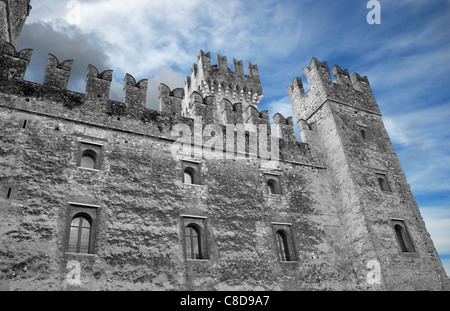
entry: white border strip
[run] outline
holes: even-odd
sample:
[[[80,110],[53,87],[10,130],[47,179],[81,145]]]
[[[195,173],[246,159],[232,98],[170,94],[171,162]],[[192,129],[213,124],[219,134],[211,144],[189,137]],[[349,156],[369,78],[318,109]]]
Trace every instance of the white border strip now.
[[[93,142],[84,140],[78,140],[79,142],[92,145],[101,146],[102,148],[103,144]]]
[[[292,226],[292,223],[288,223],[276,222],[271,222],[272,225],[283,225]]]
[[[181,161],[193,163],[199,164],[203,163],[199,160],[198,160],[190,158],[180,158]]]
[[[68,204],[73,205],[80,206],[91,207],[100,208],[101,206],[93,204],[80,203],[74,202],[68,202]]]
[[[194,215],[182,214],[179,216],[186,218],[196,218],[203,219],[207,219],[207,217],[203,216]]]
[[[394,220],[404,221],[404,219],[402,218],[396,218],[392,217],[389,219]]]

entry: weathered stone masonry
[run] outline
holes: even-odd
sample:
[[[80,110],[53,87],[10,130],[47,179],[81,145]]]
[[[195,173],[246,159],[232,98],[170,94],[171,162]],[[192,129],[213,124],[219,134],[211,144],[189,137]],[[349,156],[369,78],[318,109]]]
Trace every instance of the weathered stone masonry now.
[[[0,288],[8,290],[59,290],[72,289],[105,290],[438,290],[448,289],[447,278],[391,144],[367,78],[354,74],[351,81],[348,71],[335,67],[331,70],[337,82],[332,81],[327,65],[313,59],[305,71],[311,89],[306,93],[299,78],[288,88],[303,142],[296,142],[292,118],[277,114],[272,118],[277,125],[280,162],[267,162],[262,154],[251,154],[248,149],[239,159],[227,153],[225,159],[195,158],[188,155],[173,157],[171,150],[175,140],[171,132],[177,124],[186,124],[191,130],[196,126],[193,118],[201,116],[204,124],[219,124],[226,136],[225,124],[244,124],[248,132],[260,124],[269,125],[268,111],[259,112],[257,106],[263,97],[257,66],[249,64],[249,75],[244,74],[241,61],[233,60],[234,72],[227,68],[226,58],[217,56],[217,65],[211,65],[210,54],[202,51],[183,88],[172,90],[162,84],[159,89],[160,112],[145,108],[147,80],[136,81],[129,73],[124,79],[124,102],[108,99],[112,71],[99,72],[92,64],[87,69],[86,90],[84,94],[66,90],[73,60],[61,62],[50,53],[43,85],[22,80],[33,53],[29,49],[17,52],[13,41],[2,35],[0,69]],[[72,219],[81,214],[91,221],[89,252],[69,251]],[[192,259],[186,229],[189,225],[199,231],[201,255]],[[368,262],[373,260],[380,262],[381,279],[379,285],[368,282]],[[400,224],[410,238],[414,249],[405,253],[394,226]],[[95,169],[82,168],[81,159],[85,150],[95,150]],[[196,169],[195,184],[186,184],[183,173],[188,165]],[[391,191],[382,191],[377,176],[385,177]],[[269,179],[278,182],[274,191],[267,187]]]

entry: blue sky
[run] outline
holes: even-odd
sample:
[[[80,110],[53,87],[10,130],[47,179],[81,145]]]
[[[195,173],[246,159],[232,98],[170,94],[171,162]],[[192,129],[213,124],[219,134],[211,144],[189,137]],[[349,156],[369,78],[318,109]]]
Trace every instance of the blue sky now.
[[[368,12],[366,0],[308,1],[229,0],[225,1],[183,0],[164,1],[152,0],[80,0],[80,23],[69,24],[67,18],[70,11],[67,7],[69,1],[55,0],[31,0],[33,7],[18,44],[18,49],[31,47],[35,52],[25,79],[42,83],[48,52],[56,55],[60,60],[75,59],[68,89],[84,92],[87,65],[92,64],[101,71],[110,69],[114,70],[110,99],[122,100],[122,82],[126,72],[138,79],[149,79],[148,107],[157,109],[157,87],[162,81],[172,88],[183,87],[185,78],[201,49],[211,52],[214,64],[216,53],[227,56],[230,68],[232,58],[258,64],[264,95],[259,110],[268,109],[271,117],[278,111],[286,117],[293,114],[286,88],[296,76],[301,77],[308,89],[302,68],[308,66],[312,57],[327,62],[330,68],[336,64],[360,75],[367,75],[383,115],[383,119],[428,229],[448,274],[450,269],[450,127],[450,1],[436,0],[381,0],[381,25],[369,25],[366,20]]]

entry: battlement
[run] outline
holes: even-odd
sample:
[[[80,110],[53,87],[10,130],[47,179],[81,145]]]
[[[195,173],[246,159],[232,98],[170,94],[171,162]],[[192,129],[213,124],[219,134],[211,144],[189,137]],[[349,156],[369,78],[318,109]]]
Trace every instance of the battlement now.
[[[199,55],[197,64],[194,63],[186,80],[184,88],[185,97],[182,103],[182,107],[183,115],[188,116],[196,114],[191,109],[190,95],[195,92],[206,98],[209,96],[214,96],[214,101],[208,109],[212,110],[209,115],[213,116],[213,120],[220,122],[237,121],[243,120],[244,123],[247,118],[245,112],[249,106],[256,107],[262,99],[263,95],[259,75],[258,66],[248,63],[248,69],[249,75],[244,74],[243,61],[234,59],[232,60],[233,70],[229,69],[226,56],[216,55],[217,65],[211,65],[211,56],[210,52],[205,53],[202,49]],[[233,105],[241,103],[243,116],[236,116],[232,110],[224,108],[223,99]]]
[[[100,73],[95,66],[89,64],[87,69],[86,88],[86,97],[92,100],[99,100],[106,101],[109,97],[110,89],[110,85],[112,81],[112,77],[113,71],[109,70],[104,71]]]
[[[2,56],[2,62],[0,65],[1,75],[1,79],[12,79],[10,78],[19,79],[23,79],[33,54],[33,49],[24,49],[19,52],[17,52],[14,46],[8,42],[2,41],[0,44],[0,52]]]
[[[224,98],[220,103],[221,118],[222,124],[243,124],[244,122],[243,118],[242,103],[237,103],[233,104],[228,100]]]
[[[282,114],[278,113],[277,113],[273,116],[273,120],[277,131],[277,136],[281,139],[293,142],[297,141],[296,140],[296,138],[294,130],[294,124],[293,117],[291,117],[285,118]]]
[[[185,82],[185,94],[190,94],[195,91],[200,93],[204,96],[215,95],[218,103],[224,98],[233,103],[242,102],[245,106],[250,105],[258,105],[263,98],[263,94],[260,82],[258,66],[248,63],[249,75],[245,75],[244,72],[242,60],[238,61],[233,58],[233,70],[228,68],[227,57],[216,54],[217,65],[212,65],[210,52],[206,53],[201,49],[198,59],[198,64],[193,64],[190,73]]]
[[[322,103],[328,99],[332,100],[352,106],[356,108],[380,114],[379,109],[374,97],[367,76],[362,77],[358,74],[354,73],[351,79],[347,69],[342,69],[336,65],[331,70],[336,82],[332,81],[329,68],[326,62],[319,62],[316,58],[312,58],[309,67],[305,67],[303,70],[311,89],[305,92],[301,78],[296,77],[291,85],[287,89],[293,103],[294,111],[297,111],[297,120],[308,120],[315,111]]]
[[[60,63],[56,56],[49,54],[48,57],[45,75],[44,80],[44,85],[48,87],[60,89],[66,89],[68,84],[74,60],[65,60],[64,62]]]
[[[113,75],[113,70],[100,71],[92,64],[87,65],[85,94],[67,90],[67,87],[75,60],[60,61],[54,54],[48,54],[45,76],[42,84],[26,81],[24,77],[33,53],[33,49],[25,49],[19,52],[10,43],[4,42],[1,46],[0,65],[1,93],[27,98],[22,107],[16,100],[17,108],[23,110],[29,109],[44,114],[59,111],[62,118],[79,119],[83,122],[103,122],[104,126],[120,127],[127,131],[145,132],[148,127],[150,132],[159,137],[170,139],[171,127],[178,123],[192,124],[194,118],[200,116],[204,125],[209,124],[218,124],[224,127],[229,124],[244,125],[245,131],[252,132],[258,131],[258,125],[266,125],[269,138],[271,134],[270,120],[267,110],[259,111],[256,105],[245,104],[244,93],[249,98],[253,90],[247,85],[236,85],[231,100],[220,95],[233,87],[233,83],[203,81],[205,88],[212,91],[204,93],[195,91],[186,94],[186,88],[177,88],[172,90],[165,84],[160,85],[158,91],[160,111],[153,111],[146,108],[148,79],[137,80],[127,72],[123,80],[124,102],[110,100],[109,96]],[[314,163],[314,159],[309,157],[309,149],[296,141],[293,129],[292,117],[286,119],[277,113],[273,118],[279,127],[278,135],[285,149],[281,150],[282,158],[285,150],[289,150],[285,158],[306,163]],[[236,73],[228,69],[233,75],[240,75],[242,79],[254,79],[253,77],[239,74],[242,70],[242,61],[233,60]],[[210,67],[211,70],[224,71],[227,58],[218,55],[219,65]],[[201,53],[199,67],[193,66],[192,74],[196,75],[196,70],[209,59],[209,53]],[[250,68],[257,71],[257,65],[248,64]],[[188,105],[183,109],[185,101]],[[197,75],[202,74],[200,69]]]

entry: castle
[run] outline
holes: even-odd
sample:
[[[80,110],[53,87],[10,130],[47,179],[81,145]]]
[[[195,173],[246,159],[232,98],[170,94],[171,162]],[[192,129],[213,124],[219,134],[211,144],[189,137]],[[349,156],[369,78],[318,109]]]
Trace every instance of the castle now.
[[[248,64],[249,75],[244,74],[242,61],[233,60],[233,71],[227,67],[227,58],[217,55],[217,64],[212,66],[210,53],[201,52],[182,88],[171,90],[162,83],[159,89],[160,112],[146,108],[147,80],[136,81],[129,73],[124,77],[124,102],[109,100],[112,71],[99,72],[92,64],[87,69],[85,94],[67,90],[73,60],[61,61],[49,53],[44,82],[40,85],[23,79],[33,53],[31,49],[16,51],[15,44],[30,9],[29,0],[1,0],[0,101],[0,289],[5,290],[436,290],[448,289],[448,280],[384,126],[367,78],[333,66],[333,83],[327,63],[313,58],[304,71],[311,89],[304,90],[301,79],[295,78],[288,88],[302,141],[297,143],[292,117],[272,116],[277,132],[272,134],[268,112],[257,110],[263,95],[257,65]],[[201,156],[205,147],[214,151],[212,157]],[[180,143],[181,132],[187,133],[187,139]],[[184,151],[174,150],[177,141]]]

